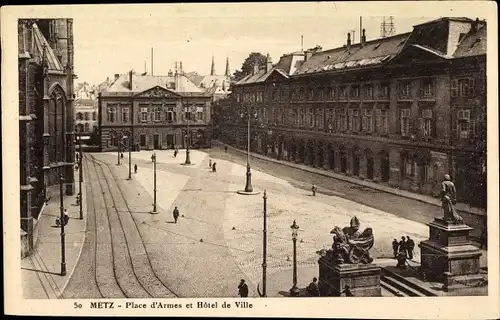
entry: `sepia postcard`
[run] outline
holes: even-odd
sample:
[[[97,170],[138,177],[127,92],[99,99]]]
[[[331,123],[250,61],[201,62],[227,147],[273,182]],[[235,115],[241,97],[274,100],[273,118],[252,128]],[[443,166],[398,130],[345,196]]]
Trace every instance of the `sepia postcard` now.
[[[500,317],[499,292],[498,109],[498,26],[496,2],[485,1],[275,2],[6,6],[1,9],[4,274],[5,313],[15,315],[86,316],[198,316],[414,319],[492,319]]]

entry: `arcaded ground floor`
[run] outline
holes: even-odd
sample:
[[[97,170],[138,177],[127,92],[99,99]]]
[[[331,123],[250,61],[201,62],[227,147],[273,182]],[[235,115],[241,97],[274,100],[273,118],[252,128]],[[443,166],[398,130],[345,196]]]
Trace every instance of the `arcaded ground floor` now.
[[[336,172],[361,179],[367,179],[375,182],[418,193],[438,196],[444,174],[449,173],[456,184],[458,200],[480,207],[484,207],[486,203],[486,173],[483,167],[482,156],[475,153],[455,152],[445,151],[438,148],[418,147],[400,144],[394,145],[388,143],[358,139],[335,137],[327,137],[322,135],[282,132],[275,130],[255,130],[250,137],[250,147],[251,151],[280,160],[290,161]],[[223,132],[221,137],[222,141],[240,149],[246,149],[248,136],[246,128],[234,128]]]
[[[129,127],[102,127],[100,131],[101,147],[103,151],[114,151],[120,148],[124,149],[128,148],[129,142],[130,132],[133,132],[133,137],[132,146],[134,150],[160,150],[178,148],[185,148],[188,144],[193,148],[201,147],[203,148],[210,147],[211,135],[211,128],[207,126],[198,126],[190,126],[189,129],[185,126],[158,126],[152,127],[136,126],[132,129]]]

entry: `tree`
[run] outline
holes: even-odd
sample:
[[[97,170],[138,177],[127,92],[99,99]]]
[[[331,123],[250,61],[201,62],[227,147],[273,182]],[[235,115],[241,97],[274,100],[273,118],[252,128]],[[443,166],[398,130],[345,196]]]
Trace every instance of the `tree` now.
[[[266,63],[266,56],[261,53],[256,52],[252,52],[245,60],[242,65],[241,70],[236,70],[234,74],[234,80],[237,81],[252,73],[255,64],[256,64],[260,67],[264,67]]]

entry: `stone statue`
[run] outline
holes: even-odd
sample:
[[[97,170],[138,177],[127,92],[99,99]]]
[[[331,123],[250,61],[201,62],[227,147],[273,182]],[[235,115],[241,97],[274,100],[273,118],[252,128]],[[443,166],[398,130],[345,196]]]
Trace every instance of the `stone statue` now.
[[[369,254],[369,250],[373,247],[374,239],[372,228],[367,228],[360,234],[358,230],[360,225],[359,221],[357,217],[353,217],[350,222],[350,226],[342,229],[336,225],[329,234],[333,234],[333,241],[332,248],[327,250],[323,249],[317,252],[321,256],[331,260],[332,264],[342,264],[346,263],[355,264],[360,263],[367,264],[373,261]]]
[[[444,177],[444,181],[442,183],[441,193],[442,207],[444,211],[444,220],[453,222],[455,224],[463,224],[463,218],[459,215],[454,206],[456,203],[456,188],[449,175],[445,173]]]

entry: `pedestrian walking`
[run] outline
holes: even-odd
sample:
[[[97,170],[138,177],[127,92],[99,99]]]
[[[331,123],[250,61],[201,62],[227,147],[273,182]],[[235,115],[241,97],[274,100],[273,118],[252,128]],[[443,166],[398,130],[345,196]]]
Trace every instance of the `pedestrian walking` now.
[[[174,151],[174,157],[175,159],[178,153],[177,147]]]
[[[320,293],[319,288],[317,283],[317,279],[318,278],[314,277],[312,282],[310,283],[306,289],[307,294],[312,297],[316,296],[320,296]]]
[[[212,166],[212,162],[210,158],[209,160],[209,168],[213,167]]]
[[[64,209],[64,225],[67,225],[69,221],[69,216],[67,212],[67,209]]]
[[[242,297],[248,297],[248,288],[247,284],[246,284],[244,279],[242,279],[241,278],[240,283],[238,286],[239,292],[239,296]]]
[[[224,147],[225,153],[227,153],[228,147],[226,146]]]
[[[402,236],[401,240],[398,245],[398,254],[397,258],[398,262],[397,267],[400,268],[406,268],[407,252],[407,244],[404,236]]]
[[[137,164],[134,164],[134,173],[137,174],[138,167]]]
[[[410,260],[413,260],[414,252],[415,242],[408,236],[407,235],[406,246],[407,250],[407,254]]]
[[[350,286],[346,284],[344,288],[344,290],[342,290],[341,294],[344,293],[346,297],[352,297],[354,296],[350,289]]]
[[[393,250],[394,258],[397,258],[398,252],[399,243],[398,243],[397,239],[393,239],[392,246]]]
[[[122,152],[120,157],[121,157],[122,160],[124,158],[124,154]]]
[[[179,211],[177,206],[176,206],[173,211],[174,224],[175,222],[176,224],[179,216]]]
[[[313,184],[311,189],[312,191],[312,195],[315,196],[316,196],[316,188],[314,184]]]
[[[216,168],[216,163],[215,161],[212,165],[212,172],[216,172],[217,171]]]

